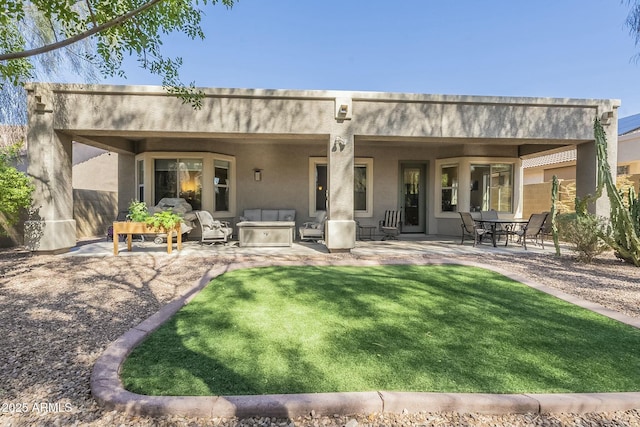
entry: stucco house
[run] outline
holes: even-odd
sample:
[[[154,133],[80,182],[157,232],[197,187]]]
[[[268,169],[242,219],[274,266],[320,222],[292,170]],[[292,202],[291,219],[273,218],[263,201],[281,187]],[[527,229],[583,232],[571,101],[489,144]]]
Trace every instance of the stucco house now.
[[[575,182],[577,174],[577,151],[575,147],[563,147],[543,154],[531,155],[524,158],[522,163],[524,180],[524,216],[548,207],[552,177],[557,176],[560,181],[560,197],[566,201],[564,208],[572,211],[575,197]],[[636,191],[640,190],[640,113],[618,119],[618,141],[617,160],[615,166],[612,170],[616,171],[619,178],[618,186],[634,184]]]
[[[551,181],[553,174],[562,179],[576,179],[576,151],[575,147],[565,148],[543,155],[530,156],[523,161],[524,175],[524,185]],[[617,171],[618,175],[635,175],[640,174],[640,113],[618,119],[618,138]]]
[[[355,247],[356,221],[363,225],[376,225],[387,209],[402,210],[404,233],[458,235],[461,211],[496,209],[505,217],[522,215],[523,157],[548,150],[571,146],[577,146],[578,193],[592,193],[596,179],[593,119],[602,118],[609,143],[609,158],[617,157],[617,100],[453,96],[368,92],[240,89],[206,89],[202,109],[195,110],[157,87],[47,84],[28,84],[28,173],[36,180],[36,214],[25,223],[25,242],[33,251],[64,251],[76,245],[76,222],[73,216],[72,145],[74,141],[118,154],[118,208],[124,210],[132,199],[142,200],[152,207],[163,197],[184,197],[197,209],[208,210],[215,217],[236,223],[245,208],[295,209],[297,224],[312,220],[318,210],[327,210],[325,244],[331,252],[347,251]],[[601,199],[592,209],[607,216],[608,202]]]
[[[617,170],[618,174],[633,175],[640,175],[640,113],[620,119],[618,126],[619,131],[618,142],[619,145],[617,161]]]

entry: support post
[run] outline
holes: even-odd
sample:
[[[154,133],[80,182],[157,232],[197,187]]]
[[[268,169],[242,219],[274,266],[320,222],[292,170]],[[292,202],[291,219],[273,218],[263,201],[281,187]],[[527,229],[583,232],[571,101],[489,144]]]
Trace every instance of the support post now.
[[[25,223],[25,246],[31,251],[45,253],[58,253],[65,252],[76,245],[76,223],[73,217],[72,164],[72,138],[54,130],[53,93],[40,85],[37,93],[32,89],[28,91],[28,125],[27,136],[28,174],[33,180],[35,186],[33,207],[28,219]]]
[[[329,141],[328,152],[328,204],[328,218],[325,229],[325,241],[329,252],[348,252],[355,247],[356,225],[353,214],[354,200],[354,139],[352,134],[332,134]]]

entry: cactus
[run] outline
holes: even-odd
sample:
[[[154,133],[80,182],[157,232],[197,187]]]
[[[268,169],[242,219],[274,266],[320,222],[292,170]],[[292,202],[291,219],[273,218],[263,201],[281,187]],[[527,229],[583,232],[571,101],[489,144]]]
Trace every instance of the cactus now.
[[[557,176],[553,174],[552,183],[552,201],[550,213],[550,219],[552,226],[552,233],[555,249],[556,257],[561,255],[560,251],[557,222],[556,220],[557,212],[557,205],[559,190],[559,181]]]
[[[606,136],[599,119],[594,120],[594,133],[596,145],[596,154],[598,165],[598,173],[597,190],[595,196],[588,196],[582,199],[576,199],[576,211],[579,215],[586,213],[586,207],[587,203],[600,197],[604,188],[607,192],[611,207],[610,216],[610,221],[606,229],[601,231],[600,236],[615,252],[617,256],[623,260],[636,266],[640,266],[640,228],[638,223],[639,219],[640,203],[630,190],[628,198],[628,206],[625,205],[612,177],[606,150]]]
[[[630,187],[627,194],[627,203],[631,218],[637,235],[640,235],[640,199],[635,193],[634,187]]]

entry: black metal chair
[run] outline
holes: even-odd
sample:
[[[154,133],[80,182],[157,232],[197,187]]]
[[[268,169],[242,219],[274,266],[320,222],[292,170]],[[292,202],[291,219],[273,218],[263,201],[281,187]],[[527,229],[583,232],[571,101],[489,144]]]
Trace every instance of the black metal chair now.
[[[461,245],[462,243],[463,245],[465,236],[469,236],[473,237],[473,246],[475,247],[478,242],[486,235],[490,235],[491,231],[476,223],[472,216],[469,212],[459,212],[462,221],[461,225],[462,235]]]
[[[528,248],[526,242],[527,238],[533,238],[536,243],[540,237],[541,246],[544,250],[544,225],[546,220],[548,216],[548,212],[544,212],[537,214],[532,214],[529,219],[529,221],[520,229],[512,233],[519,236],[520,243],[523,245],[525,250]]]

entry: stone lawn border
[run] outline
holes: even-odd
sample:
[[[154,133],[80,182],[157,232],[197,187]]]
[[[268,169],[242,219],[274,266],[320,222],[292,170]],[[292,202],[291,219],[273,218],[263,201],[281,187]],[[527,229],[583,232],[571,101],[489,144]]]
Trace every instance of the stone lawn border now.
[[[474,262],[452,261],[441,259],[414,261],[383,260],[379,261],[350,259],[343,261],[279,261],[245,262],[213,267],[184,295],[161,308],[158,312],[127,332],[109,346],[95,363],[91,378],[91,392],[97,402],[108,409],[121,411],[131,415],[159,416],[174,415],[196,417],[244,418],[253,416],[268,417],[299,417],[314,413],[320,415],[343,415],[381,413],[447,412],[497,414],[548,413],[579,413],[621,411],[640,409],[640,392],[600,393],[532,394],[439,393],[421,392],[391,392],[383,391],[365,392],[231,396],[148,396],[136,394],[125,390],[119,377],[120,367],[130,352],[148,335],[169,319],[213,279],[222,274],[239,269],[273,266],[297,266],[301,265],[330,266],[423,265],[454,264],[485,268],[571,303],[640,329],[640,320],[534,282],[523,277],[492,266]]]

